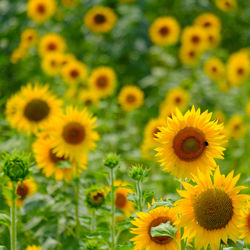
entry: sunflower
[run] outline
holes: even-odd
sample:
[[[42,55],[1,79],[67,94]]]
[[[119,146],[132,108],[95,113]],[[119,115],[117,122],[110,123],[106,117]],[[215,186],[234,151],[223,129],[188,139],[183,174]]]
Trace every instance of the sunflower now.
[[[210,176],[200,172],[193,180],[197,183],[194,186],[185,182],[181,182],[186,190],[179,190],[178,192],[183,198],[176,202],[177,208],[182,215],[177,223],[179,227],[184,227],[184,233],[183,238],[188,238],[188,242],[194,238],[195,244],[200,250],[203,246],[206,250],[209,244],[213,250],[219,249],[221,240],[227,244],[228,236],[235,242],[239,234],[238,226],[241,216],[241,208],[249,197],[248,195],[237,194],[245,187],[239,186],[235,187],[240,175],[233,177],[234,173],[233,171],[227,176],[221,174],[218,166],[211,181]]]
[[[91,208],[97,208],[101,207],[104,203],[105,202],[105,198],[106,194],[103,188],[97,186],[93,186],[86,190],[85,197],[85,201],[88,207]]]
[[[216,83],[218,84],[219,88],[222,93],[228,93],[231,87],[229,82],[227,81],[229,80],[223,79],[221,80],[220,80],[217,82]]]
[[[206,31],[205,29],[198,26],[191,26],[187,27],[183,30],[181,40],[183,45],[187,46],[191,46],[194,49],[199,51],[203,51],[208,48],[206,47],[208,46],[207,41]]]
[[[69,84],[73,84],[77,83],[82,80],[86,79],[88,72],[88,70],[86,64],[76,60],[71,60],[63,67],[61,73],[64,80],[66,82]]]
[[[37,190],[37,186],[33,178],[29,178],[21,182],[18,182],[16,191],[16,195],[20,196],[17,198],[16,199],[16,204],[18,208],[22,207],[24,201],[28,196],[32,196],[36,191]],[[6,196],[6,200],[9,206],[10,206],[11,202],[9,198],[7,197]],[[12,188],[12,184],[10,181],[8,184],[9,189],[11,190]]]
[[[205,13],[200,15],[195,19],[194,24],[208,30],[212,30],[211,29],[219,31],[221,30],[221,23],[219,18],[215,15],[211,13]]]
[[[41,250],[42,249],[41,246],[32,245],[28,245],[30,246],[27,246],[26,250]]]
[[[237,7],[237,1],[235,0],[215,0],[216,6],[223,11],[227,12],[234,11]]]
[[[84,17],[84,23],[87,28],[93,32],[100,33],[106,33],[112,30],[116,23],[117,17],[113,10],[111,8],[102,6],[95,6],[88,11]]]
[[[100,97],[106,97],[113,94],[116,86],[116,75],[114,70],[110,67],[104,66],[100,66],[102,67],[95,68],[92,72],[88,80],[88,82],[89,88],[96,92]]]
[[[46,74],[50,76],[57,76],[60,74],[62,66],[63,56],[61,53],[55,52],[57,53],[50,53],[46,55],[42,58],[41,67]]]
[[[213,49],[217,47],[218,47],[219,44],[221,40],[221,35],[219,31],[214,29],[210,29],[212,30],[206,30],[206,34],[207,46],[208,51],[209,49]]]
[[[167,120],[168,117],[170,117],[171,119],[173,112],[174,114],[176,110],[176,106],[171,106],[167,103],[166,99],[160,104],[159,113],[159,117],[165,120]]]
[[[246,113],[249,117],[250,115],[250,100],[249,100],[246,105],[245,108]]]
[[[227,64],[227,76],[231,86],[236,87],[240,86],[247,78],[249,76],[250,70],[250,62],[248,56],[248,54],[243,52],[239,52],[232,54],[229,58]]]
[[[221,146],[226,140],[223,131],[223,124],[217,124],[217,121],[210,121],[212,114],[207,111],[200,113],[200,109],[195,110],[194,105],[191,110],[188,110],[183,116],[178,109],[175,114],[172,115],[172,118],[167,118],[167,126],[160,127],[160,131],[157,135],[160,146],[156,149],[159,160],[166,171],[179,178],[189,178],[198,173],[198,170],[209,173],[216,165],[214,158],[223,158],[223,152],[225,149]]]
[[[59,35],[55,33],[49,33],[43,36],[42,36],[39,44],[39,48],[38,48],[40,56],[44,56],[48,54],[48,53],[57,52],[63,53],[64,52],[66,48],[66,44],[64,38]]]
[[[247,131],[247,124],[245,124],[242,116],[240,115],[236,115],[232,116],[225,127],[227,132],[228,136],[233,138],[237,140],[241,139],[245,134]]]
[[[53,16],[56,10],[56,2],[53,0],[29,0],[27,4],[27,14],[31,20],[32,19],[35,22],[39,24],[42,23],[46,21]]]
[[[135,86],[131,85],[127,85],[122,88],[118,96],[118,101],[122,108],[126,111],[131,111],[142,106],[144,102],[144,95],[143,91],[139,88]]]
[[[100,98],[99,100],[99,96],[94,90],[84,89],[86,90],[81,90],[79,94],[79,98],[78,98],[80,103],[82,103],[86,106],[93,106],[97,107],[99,104]]]
[[[249,202],[245,209],[242,210],[242,217],[240,225],[241,237],[239,238],[245,238],[246,242],[246,243],[250,244],[250,204]]]
[[[25,58],[28,54],[27,48],[19,46],[19,47],[14,50],[11,55],[10,59],[11,63],[15,64],[21,59]]]
[[[126,187],[127,186],[131,184],[125,181],[116,180],[114,183],[114,186],[117,187],[116,192],[115,204],[117,208],[124,212],[128,217],[135,209],[134,203],[128,200],[127,197],[127,196],[130,192],[131,195],[133,192],[130,188]]]
[[[130,222],[136,227],[131,229],[131,233],[137,235],[130,240],[134,242],[134,250],[141,250],[145,249],[150,250],[158,250],[169,249],[174,250],[178,248],[175,242],[172,238],[168,236],[164,236],[152,237],[151,234],[151,228],[159,225],[162,223],[166,223],[170,221],[172,225],[176,223],[177,219],[177,215],[173,209],[168,207],[161,206],[151,210],[148,213],[144,212],[140,212],[136,214],[139,216]],[[175,233],[175,237],[179,245],[180,243],[180,232],[179,230]]]
[[[33,46],[37,44],[39,38],[39,34],[37,30],[33,28],[30,28],[26,29],[22,32],[21,37],[21,45],[19,46],[23,47],[28,48]]]
[[[85,157],[88,150],[93,150],[96,145],[95,141],[99,139],[98,133],[94,130],[96,127],[95,122],[98,118],[92,116],[87,110],[86,108],[80,111],[75,108],[71,106],[68,106],[65,111],[65,114],[55,119],[54,124],[55,129],[52,133],[53,140],[52,147],[54,148],[54,152],[58,157],[62,157],[69,158],[70,161],[77,161],[81,162],[81,159]]]
[[[199,51],[198,51],[191,46],[186,45],[182,45],[180,48],[179,52],[179,56],[181,61],[184,65],[191,66],[196,66],[199,61],[201,56],[201,52]]]
[[[203,69],[206,75],[211,79],[215,81],[217,81],[223,79],[225,76],[225,66],[223,62],[217,57],[212,57],[205,61]]]
[[[18,130],[21,131],[27,132],[28,134],[32,133],[36,133],[39,129],[46,125],[54,116],[58,115],[61,111],[60,106],[61,108],[61,101],[55,98],[48,89],[50,87],[47,85],[39,85],[38,83],[33,86],[29,84],[23,87],[22,88],[19,94],[21,98],[19,100],[19,105],[18,107],[19,111],[17,112],[18,116],[18,122],[16,125]]]
[[[75,165],[67,161],[70,160],[63,156],[59,157],[55,154],[54,149],[51,145],[52,145],[53,141],[51,138],[44,138],[44,134],[41,134],[33,145],[33,150],[35,158],[38,168],[42,170],[43,173],[47,178],[53,175],[56,180],[60,180],[71,181],[75,170]],[[80,169],[84,169],[85,170],[87,169],[86,165],[87,159],[83,157],[82,156],[80,164],[79,162]]]
[[[225,119],[225,115],[222,111],[218,110],[216,110],[213,115],[214,115],[214,117],[218,122],[219,123],[224,123]]]
[[[149,29],[149,35],[152,42],[157,45],[163,46],[172,45],[176,43],[177,43],[178,39],[179,39],[180,27],[178,23],[175,18],[171,17],[159,17],[152,23]]]
[[[62,54],[62,66],[64,66],[73,61],[77,61],[77,60],[73,54],[69,53],[64,53],[66,54]]]

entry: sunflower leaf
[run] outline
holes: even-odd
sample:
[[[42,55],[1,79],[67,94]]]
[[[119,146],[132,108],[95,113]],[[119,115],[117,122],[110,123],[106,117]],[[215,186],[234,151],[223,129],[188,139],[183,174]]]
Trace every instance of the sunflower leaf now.
[[[11,219],[10,216],[6,215],[8,214],[0,213],[0,224],[2,224],[8,227],[10,227],[11,223]]]
[[[166,222],[168,223],[162,223],[159,225],[155,227],[152,227],[150,232],[152,237],[168,236],[172,238],[176,237],[175,236],[175,234],[178,229],[177,229],[173,226],[172,226],[170,221]]]

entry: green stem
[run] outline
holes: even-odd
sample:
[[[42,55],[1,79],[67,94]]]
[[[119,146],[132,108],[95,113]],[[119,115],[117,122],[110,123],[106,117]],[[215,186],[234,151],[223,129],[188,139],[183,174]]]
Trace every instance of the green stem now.
[[[16,248],[16,200],[15,202],[16,194],[16,183],[14,182],[12,182],[12,189],[11,206],[11,234],[10,232],[11,240],[11,250],[15,250]]]
[[[136,182],[136,186],[138,198],[138,207],[139,211],[142,211],[143,208],[142,189],[141,181],[140,180]]]
[[[94,208],[91,213],[92,214],[91,223],[91,233],[94,233],[96,230],[96,216]]]
[[[80,234],[80,228],[79,213],[79,179],[77,176],[76,180],[75,195],[76,204],[75,207],[75,211],[76,227],[76,236],[79,240]]]
[[[173,237],[173,241],[174,240],[176,245],[178,249],[179,250],[180,250],[180,247],[175,237]]]
[[[114,170],[112,167],[110,170],[110,176],[111,192],[111,249],[114,250],[115,248],[115,205],[114,188]]]

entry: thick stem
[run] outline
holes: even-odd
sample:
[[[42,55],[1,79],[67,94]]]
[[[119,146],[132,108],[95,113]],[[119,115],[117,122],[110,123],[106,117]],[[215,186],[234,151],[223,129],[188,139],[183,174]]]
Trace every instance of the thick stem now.
[[[76,199],[75,211],[76,227],[76,236],[79,240],[80,234],[80,228],[79,213],[79,178],[77,177],[75,181],[76,182],[75,191],[75,201]]]
[[[94,233],[96,230],[96,216],[94,208],[91,213],[92,214],[91,223],[91,233]]]
[[[11,250],[15,250],[16,248],[16,183],[14,182],[12,182],[12,189],[11,206],[11,234],[10,232],[11,240]]]
[[[111,249],[114,250],[115,248],[115,198],[114,194],[115,196],[114,189],[114,170],[112,167],[110,170],[110,176],[111,192]]]
[[[143,208],[142,201],[142,192],[141,188],[142,189],[141,185],[141,181],[139,180],[140,181],[136,181],[136,186],[138,201],[138,210],[141,211],[142,211],[142,206]]]

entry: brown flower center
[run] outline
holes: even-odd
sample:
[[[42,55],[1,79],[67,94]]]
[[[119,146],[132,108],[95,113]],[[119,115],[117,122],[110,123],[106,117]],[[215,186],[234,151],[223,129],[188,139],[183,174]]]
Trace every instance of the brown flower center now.
[[[174,139],[173,144],[173,148],[175,152],[175,153],[181,160],[186,161],[193,161],[200,157],[203,152],[205,148],[208,144],[205,139],[204,135],[199,129],[191,127],[186,127],[178,132]]]
[[[34,40],[33,39],[33,37],[34,36],[31,35],[27,36],[27,40],[30,41]]]
[[[101,89],[105,89],[108,85],[108,78],[104,75],[102,75],[98,77],[96,81],[97,87]]]
[[[211,68],[212,72],[216,73],[217,72],[217,68],[214,66]]]
[[[103,24],[106,20],[106,17],[102,14],[98,14],[96,15],[95,15],[94,19],[95,23],[99,24]]]
[[[181,102],[181,97],[176,97],[175,100],[174,100],[176,104],[180,104]]]
[[[190,58],[194,58],[195,56],[195,52],[194,51],[190,51],[188,54]]]
[[[79,71],[75,69],[72,69],[70,72],[70,76],[75,79],[76,78],[79,76]]]
[[[49,156],[51,161],[56,164],[57,163],[61,161],[67,160],[66,159],[64,156],[60,157],[57,156],[53,151],[53,149],[50,149],[49,152]]]
[[[203,26],[206,28],[211,26],[211,22],[208,21],[204,23]]]
[[[136,101],[136,97],[132,94],[128,94],[126,98],[127,102],[130,103],[134,103]]]
[[[127,204],[126,203],[127,200],[125,195],[121,193],[117,192],[116,195],[116,199],[115,203],[118,208],[125,208],[123,207]]]
[[[99,191],[95,191],[92,195],[92,200],[93,204],[98,205],[102,202],[104,197],[104,193]]]
[[[169,27],[165,26],[164,26],[160,28],[159,32],[161,36],[167,36],[168,35],[170,31]]]
[[[47,102],[44,101],[39,99],[33,99],[27,103],[24,109],[24,116],[29,120],[35,122],[39,122],[44,119],[48,116],[50,111],[50,107],[48,106]]]
[[[196,35],[193,35],[191,39],[193,43],[197,44],[198,43],[200,42],[200,37]]]
[[[77,122],[70,122],[64,126],[63,130],[62,135],[65,141],[70,144],[75,145],[79,144],[83,142],[86,136],[86,133],[84,128],[83,125]]]
[[[21,200],[25,199],[29,192],[29,190],[28,186],[23,183],[20,184],[19,183],[16,191],[16,194],[19,195]]]
[[[243,75],[244,73],[244,69],[242,68],[238,68],[237,72],[239,75]]]
[[[37,12],[40,14],[44,14],[46,11],[46,6],[42,4],[38,4],[37,7]]]
[[[167,236],[160,236],[152,237],[151,234],[151,228],[154,227],[155,227],[161,224],[162,223],[166,223],[171,220],[167,217],[159,217],[155,219],[154,219],[149,226],[148,231],[149,237],[150,235],[151,240],[158,244],[163,245],[168,244],[172,239],[171,237]]]
[[[57,45],[55,43],[51,42],[49,44],[48,42],[47,48],[49,51],[53,51],[57,49]]]
[[[223,190],[219,189],[209,189],[198,195],[198,196],[194,201],[194,212],[195,218],[201,227],[205,228],[207,230],[215,230],[220,229],[225,227],[231,219],[233,215],[233,210],[232,201],[230,197]]]

